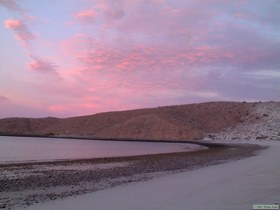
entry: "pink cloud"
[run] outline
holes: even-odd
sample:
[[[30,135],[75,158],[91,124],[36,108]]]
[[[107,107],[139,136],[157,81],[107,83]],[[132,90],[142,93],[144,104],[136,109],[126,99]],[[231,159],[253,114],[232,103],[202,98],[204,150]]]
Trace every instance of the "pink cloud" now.
[[[9,19],[5,21],[4,24],[6,28],[17,29],[21,27],[22,27],[22,22],[18,20],[13,19]]]
[[[207,46],[194,47],[187,49],[171,49],[167,46],[148,45],[142,44],[143,45],[136,44],[138,45],[128,45],[123,48],[116,47],[95,45],[97,49],[91,50],[87,50],[75,51],[75,57],[84,65],[89,69],[101,71],[118,72],[129,72],[127,71],[135,72],[140,71],[159,72],[157,71],[164,72],[173,69],[182,69],[188,67],[191,65],[204,65],[217,63],[221,61],[230,60],[234,58],[235,52],[225,52],[216,48]]]
[[[99,90],[100,94],[96,94],[93,96],[88,96],[91,94],[88,92],[80,92],[80,98],[77,98],[77,100],[71,100],[71,102],[67,101],[67,102],[54,103],[48,106],[47,109],[50,113],[51,112],[56,115],[63,116],[69,116],[69,114],[73,116],[91,114],[98,112],[111,111],[113,110],[118,111],[130,108],[131,109],[136,108],[140,108],[138,104],[132,101],[127,100],[127,103],[123,103],[123,102],[122,98],[125,97],[130,96],[125,93],[122,93],[123,95],[118,94],[117,96],[110,94],[101,90]]]
[[[104,107],[106,109],[105,101],[100,101],[100,99],[96,101],[96,100],[91,101],[85,100],[80,101],[80,98],[79,100],[71,101],[71,103],[67,102],[54,103],[54,104],[48,106],[47,109],[50,113],[51,112],[56,115],[65,116],[69,116],[69,113],[71,113],[71,115],[85,115],[89,113],[94,113],[99,111],[104,111]],[[112,106],[114,106],[112,102],[110,105],[108,104],[106,105]]]
[[[33,33],[31,33],[26,25],[23,21],[16,19],[9,19],[4,21],[4,26],[9,29],[11,29],[13,30],[15,34],[17,39],[26,43],[28,43],[30,41],[35,39],[35,37]]]
[[[266,3],[246,3],[240,7],[238,1],[212,0],[175,1],[169,0],[102,0],[98,1],[87,0],[77,3],[77,8],[88,8],[71,15],[76,19],[70,28],[59,28],[64,32],[59,35],[60,43],[53,41],[60,46],[53,51],[53,57],[60,64],[59,75],[65,79],[49,86],[49,77],[44,75],[41,82],[30,85],[30,89],[34,89],[39,92],[38,97],[32,97],[44,105],[46,110],[60,116],[86,114],[104,111],[182,103],[206,100],[219,100],[223,96],[247,96],[254,95],[254,86],[262,84],[265,90],[258,88],[258,92],[269,93],[269,89],[274,95],[279,95],[275,87],[279,87],[279,80],[274,79],[271,83],[258,78],[260,82],[249,80],[245,73],[268,69],[278,71],[280,64],[279,60],[280,52],[276,34],[280,31],[271,28],[270,20],[277,21],[279,16],[275,4],[275,13],[264,11],[272,6]],[[25,48],[29,54],[34,55],[28,66],[31,70],[44,73],[49,72],[58,74],[57,67],[52,60],[45,59]],[[17,19],[6,23],[6,27],[12,29],[17,34],[22,25]],[[37,52],[50,53],[50,48],[40,47],[34,43]],[[33,28],[38,30],[38,34],[42,34],[41,28],[35,23]],[[69,38],[74,30],[78,35]],[[56,96],[50,100],[49,95]],[[46,38],[53,39],[46,34]]]
[[[97,14],[93,9],[89,9],[87,10],[83,10],[75,14],[75,16],[79,21],[89,23],[93,23],[95,20],[95,18]]]
[[[156,94],[157,91],[161,91],[173,89],[182,89],[187,88],[189,92],[193,90],[200,84],[199,80],[195,78],[191,69],[195,66],[214,64],[218,61],[225,59],[223,53],[212,47],[207,46],[193,47],[189,49],[173,48],[166,46],[161,46],[148,44],[130,43],[127,45],[115,46],[105,42],[99,42],[93,39],[90,43],[87,37],[83,36],[79,36],[72,39],[62,45],[63,48],[67,49],[68,55],[77,59],[79,67],[74,70],[79,76],[79,80],[83,80],[84,88],[95,91],[91,94],[96,94],[113,91],[115,96],[120,98],[129,96],[134,97],[138,94]],[[92,49],[88,46],[95,46],[95,49]],[[85,45],[85,40],[87,40],[88,45]]]
[[[186,103],[187,99],[191,100],[200,101],[204,98],[210,100],[214,100],[224,95],[218,91],[210,89],[214,87],[220,82],[217,80],[215,84],[210,83],[211,76],[206,73],[212,69],[224,68],[220,75],[224,75],[227,69],[232,66],[236,67],[248,62],[253,63],[259,60],[261,55],[259,50],[250,54],[246,48],[230,48],[235,45],[229,42],[229,44],[224,46],[204,44],[189,46],[178,46],[162,45],[147,43],[140,43],[135,41],[119,42],[113,39],[109,41],[102,38],[95,38],[84,36],[76,36],[64,42],[62,47],[68,54],[71,58],[76,58],[80,68],[75,69],[78,74],[77,81],[84,84],[80,92],[83,92],[84,96],[89,95],[99,96],[104,101],[109,101],[109,97],[115,102],[116,106],[112,107],[107,104],[100,103],[102,108],[103,104],[105,109],[91,109],[95,111],[117,110],[117,106],[127,108],[136,108],[140,103],[144,106],[149,106],[161,104],[169,104]],[[92,103],[87,101],[88,106]],[[206,86],[209,91],[205,91]],[[81,101],[86,101],[82,97]],[[204,83],[212,85],[204,85]]]
[[[31,56],[31,58],[34,60],[32,61],[28,64],[28,68],[33,71],[43,72],[54,73],[56,72],[57,68],[55,64],[54,64],[50,61],[49,60],[40,58],[35,56]]]
[[[13,30],[15,34],[17,39],[23,42],[25,46],[24,46],[28,54],[34,54],[29,56],[33,59],[32,60],[28,65],[28,68],[33,71],[42,72],[46,72],[53,73],[57,74],[57,66],[52,62],[47,59],[43,59],[33,53],[30,48],[31,44],[30,41],[34,40],[35,36],[31,33],[26,25],[23,21],[16,19],[9,19],[4,21],[4,26],[9,29]]]

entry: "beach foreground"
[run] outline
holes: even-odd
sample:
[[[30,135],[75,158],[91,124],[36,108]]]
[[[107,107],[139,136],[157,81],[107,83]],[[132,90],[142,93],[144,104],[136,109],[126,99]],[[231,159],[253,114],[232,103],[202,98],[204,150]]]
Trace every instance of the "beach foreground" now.
[[[36,204],[25,209],[95,209],[104,210],[112,209],[119,210],[132,209],[136,210],[145,209],[161,210],[166,209],[200,209],[214,210],[225,209],[252,209],[253,204],[271,204],[280,203],[280,154],[279,152],[280,146],[279,142],[267,142],[258,144],[270,147],[265,150],[260,150],[258,155],[235,161],[184,172],[162,176],[158,178],[146,181],[128,184],[83,195],[49,202]]]
[[[27,207],[37,203],[41,203],[89,193],[126,184],[132,182],[143,181],[169,174],[192,170],[202,167],[206,167],[210,165],[218,164],[240,159],[250,156],[256,155],[258,151],[265,148],[257,145],[247,144],[221,144],[205,143],[201,142],[202,145],[208,148],[196,151],[149,155],[124,157],[87,159],[28,163],[18,163],[1,165],[0,182],[0,207],[10,209]]]
[[[274,204],[280,202],[280,152],[279,154],[280,144],[277,142],[269,142],[264,145],[270,145],[269,149],[261,150],[259,155],[223,164],[213,165],[208,167],[186,172],[163,176],[156,179],[135,183],[80,196],[35,205],[26,209],[95,209],[104,210],[112,209],[116,210],[133,209],[137,210],[144,209],[162,210],[165,209],[211,209],[215,210],[236,209],[252,209],[253,204]]]

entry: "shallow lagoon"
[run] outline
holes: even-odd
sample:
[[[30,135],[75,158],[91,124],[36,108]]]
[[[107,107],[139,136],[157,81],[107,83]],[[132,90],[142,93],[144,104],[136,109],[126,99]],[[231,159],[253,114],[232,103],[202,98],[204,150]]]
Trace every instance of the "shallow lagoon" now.
[[[48,138],[26,137],[12,137],[0,136],[0,164],[6,163],[17,162],[42,161],[56,160],[77,159],[112,157],[140,155],[151,154],[166,153],[197,150],[202,148],[201,146],[192,144],[180,143],[143,142],[135,142],[115,141],[93,140],[70,139]]]

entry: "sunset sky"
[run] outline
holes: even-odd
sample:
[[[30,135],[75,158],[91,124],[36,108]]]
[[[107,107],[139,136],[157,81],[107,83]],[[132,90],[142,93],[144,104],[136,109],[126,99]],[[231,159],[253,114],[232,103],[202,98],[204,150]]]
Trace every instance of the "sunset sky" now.
[[[64,117],[92,114],[99,112],[192,103],[210,101],[280,101],[280,0],[115,0],[0,0],[0,113],[0,117],[45,117],[49,116]]]

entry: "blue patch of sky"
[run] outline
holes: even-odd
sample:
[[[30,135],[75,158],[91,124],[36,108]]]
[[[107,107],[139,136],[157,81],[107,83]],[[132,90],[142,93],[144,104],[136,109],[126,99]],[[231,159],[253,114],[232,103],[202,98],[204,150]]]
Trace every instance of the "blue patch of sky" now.
[[[36,33],[46,39],[50,39],[53,41],[60,41],[77,33],[79,28],[74,23],[74,18],[73,14],[79,10],[80,5],[75,1],[44,1],[33,0],[26,2],[28,4],[24,6],[30,11],[30,15],[34,16],[35,20],[33,26],[35,30],[35,27],[37,31]],[[67,6],[64,5],[67,4]]]

